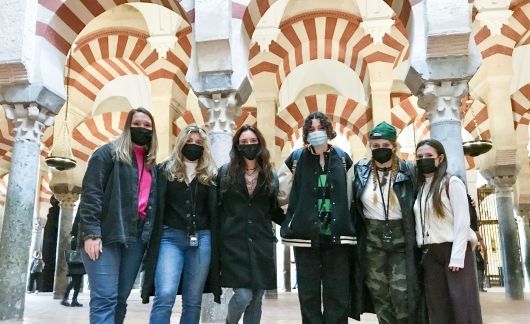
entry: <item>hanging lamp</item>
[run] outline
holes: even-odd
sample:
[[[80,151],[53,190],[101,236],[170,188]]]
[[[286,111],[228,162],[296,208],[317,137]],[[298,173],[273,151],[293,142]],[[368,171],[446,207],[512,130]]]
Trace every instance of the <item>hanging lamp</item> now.
[[[473,140],[469,141],[463,142],[463,146],[464,154],[468,156],[475,157],[486,153],[491,150],[492,146],[492,141],[482,139],[480,129],[476,120],[476,116],[473,110],[472,105],[474,100],[468,96],[467,101],[466,99],[465,104],[472,113],[473,120],[476,129],[478,133],[478,139]]]
[[[49,167],[59,171],[65,171],[76,167],[77,163],[73,156],[70,141],[70,132],[68,124],[69,93],[70,69],[71,53],[69,50],[68,55],[67,66],[66,89],[65,115],[63,123],[58,135],[61,140],[53,143],[52,147],[48,156],[45,160],[45,162]],[[64,145],[55,146],[57,142]]]

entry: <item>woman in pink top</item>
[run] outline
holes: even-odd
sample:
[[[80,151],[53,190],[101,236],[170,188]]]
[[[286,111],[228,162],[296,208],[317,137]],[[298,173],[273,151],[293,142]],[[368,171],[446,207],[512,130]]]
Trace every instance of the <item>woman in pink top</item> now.
[[[82,186],[81,197],[78,210],[80,239],[84,247],[82,256],[90,284],[90,323],[123,323],[126,311],[126,303],[139,269],[146,245],[150,238],[156,203],[156,173],[155,164],[157,144],[154,120],[150,112],[143,108],[136,108],[128,113],[123,132],[116,140],[97,149],[89,160]]]

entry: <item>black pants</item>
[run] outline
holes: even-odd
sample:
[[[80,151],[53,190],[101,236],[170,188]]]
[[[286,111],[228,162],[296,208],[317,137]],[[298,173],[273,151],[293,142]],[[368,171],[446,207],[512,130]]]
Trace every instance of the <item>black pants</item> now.
[[[65,294],[63,298],[64,300],[68,300],[69,294],[72,288],[74,289],[72,300],[77,300],[77,297],[79,293],[82,281],[83,275],[71,275],[71,279],[67,287]]]
[[[41,281],[42,273],[40,272],[33,272],[35,273],[30,273],[28,288],[29,293],[30,292],[34,292],[35,290],[40,291],[41,289]]]
[[[424,277],[425,291],[430,323],[433,324],[445,324],[449,323],[458,324],[482,324],[481,310],[479,298],[477,279],[474,255],[468,243],[465,255],[464,268],[456,272],[452,272],[448,267],[451,255],[452,243],[431,244],[424,260]]]
[[[303,324],[336,324],[347,323],[348,319],[350,294],[349,273],[349,256],[350,246],[324,246],[307,248],[297,247],[294,248],[297,275],[298,289],[298,294],[301,310]],[[323,302],[323,312],[322,309],[322,300]]]

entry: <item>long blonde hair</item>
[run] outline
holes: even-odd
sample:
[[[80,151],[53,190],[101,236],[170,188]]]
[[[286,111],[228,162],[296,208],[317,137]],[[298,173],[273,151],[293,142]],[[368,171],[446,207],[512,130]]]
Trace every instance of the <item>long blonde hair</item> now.
[[[152,126],[152,137],[151,142],[148,146],[148,153],[146,157],[146,164],[151,168],[156,165],[157,145],[157,139],[155,123],[153,116],[147,109],[141,107],[130,110],[128,113],[123,132],[112,143],[114,153],[117,160],[125,164],[132,165],[133,144],[131,138],[131,132],[130,130],[134,113],[142,113],[146,115],[150,118]]]
[[[183,160],[182,148],[186,143],[191,133],[195,133],[199,135],[203,142],[202,144],[204,149],[202,155],[199,159],[197,164],[196,173],[197,180],[204,185],[209,185],[214,183],[214,180],[217,174],[217,169],[212,157],[210,148],[208,135],[204,129],[194,124],[186,127],[179,133],[172,151],[170,155],[164,163],[164,167],[168,180],[175,181],[184,182],[186,178],[186,167]]]

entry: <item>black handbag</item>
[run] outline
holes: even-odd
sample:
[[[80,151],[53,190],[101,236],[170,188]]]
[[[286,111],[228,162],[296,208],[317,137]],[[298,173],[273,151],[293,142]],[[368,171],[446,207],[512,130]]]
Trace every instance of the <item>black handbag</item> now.
[[[65,258],[67,263],[70,264],[82,264],[81,251],[77,250],[65,250]]]

